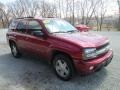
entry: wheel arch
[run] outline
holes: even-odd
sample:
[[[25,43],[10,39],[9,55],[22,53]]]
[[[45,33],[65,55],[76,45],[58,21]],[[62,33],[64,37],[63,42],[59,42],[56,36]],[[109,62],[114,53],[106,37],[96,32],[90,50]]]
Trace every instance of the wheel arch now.
[[[52,56],[50,61],[51,65],[54,58],[57,54],[61,54],[67,56],[69,58],[74,70],[75,71],[76,71],[73,59],[71,58],[73,57],[69,56],[71,55],[63,51],[57,50],[53,50],[52,52]]]

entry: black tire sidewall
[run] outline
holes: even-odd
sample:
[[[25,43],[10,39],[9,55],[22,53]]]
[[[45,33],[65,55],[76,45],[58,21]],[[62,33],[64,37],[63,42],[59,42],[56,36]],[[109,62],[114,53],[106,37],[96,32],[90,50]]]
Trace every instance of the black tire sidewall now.
[[[73,76],[74,72],[73,66],[71,60],[65,55],[59,54],[54,57],[52,65],[55,73],[60,79],[66,81],[70,80]],[[57,60],[58,60],[61,59],[65,61],[68,66],[68,67],[70,71],[68,76],[66,77],[61,77],[57,72],[55,68],[55,64]]]

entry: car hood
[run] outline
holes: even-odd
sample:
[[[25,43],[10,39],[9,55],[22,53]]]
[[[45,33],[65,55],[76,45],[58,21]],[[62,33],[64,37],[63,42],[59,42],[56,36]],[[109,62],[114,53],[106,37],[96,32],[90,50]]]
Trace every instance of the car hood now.
[[[82,47],[97,47],[102,45],[108,42],[108,39],[107,38],[100,35],[95,34],[87,32],[78,32],[74,33],[55,33],[55,36],[58,38],[69,41]]]

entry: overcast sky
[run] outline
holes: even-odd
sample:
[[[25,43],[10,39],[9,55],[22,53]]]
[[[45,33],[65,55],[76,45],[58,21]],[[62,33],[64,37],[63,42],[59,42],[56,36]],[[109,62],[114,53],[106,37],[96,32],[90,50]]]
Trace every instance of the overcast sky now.
[[[113,15],[118,14],[117,9],[117,5],[116,0],[106,0],[107,8],[107,15],[110,16],[108,15]],[[1,2],[5,4],[10,2],[14,2],[16,0],[0,0],[0,2]],[[51,1],[52,3],[52,0],[48,0]]]

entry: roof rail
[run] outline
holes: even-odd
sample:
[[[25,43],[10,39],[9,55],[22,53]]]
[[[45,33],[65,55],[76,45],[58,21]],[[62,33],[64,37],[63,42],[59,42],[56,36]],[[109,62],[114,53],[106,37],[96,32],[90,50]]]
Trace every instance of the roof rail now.
[[[33,17],[29,16],[31,17],[23,17],[17,18],[15,19],[19,19],[30,18],[35,18]]]
[[[46,17],[49,18],[56,18],[54,17]]]

